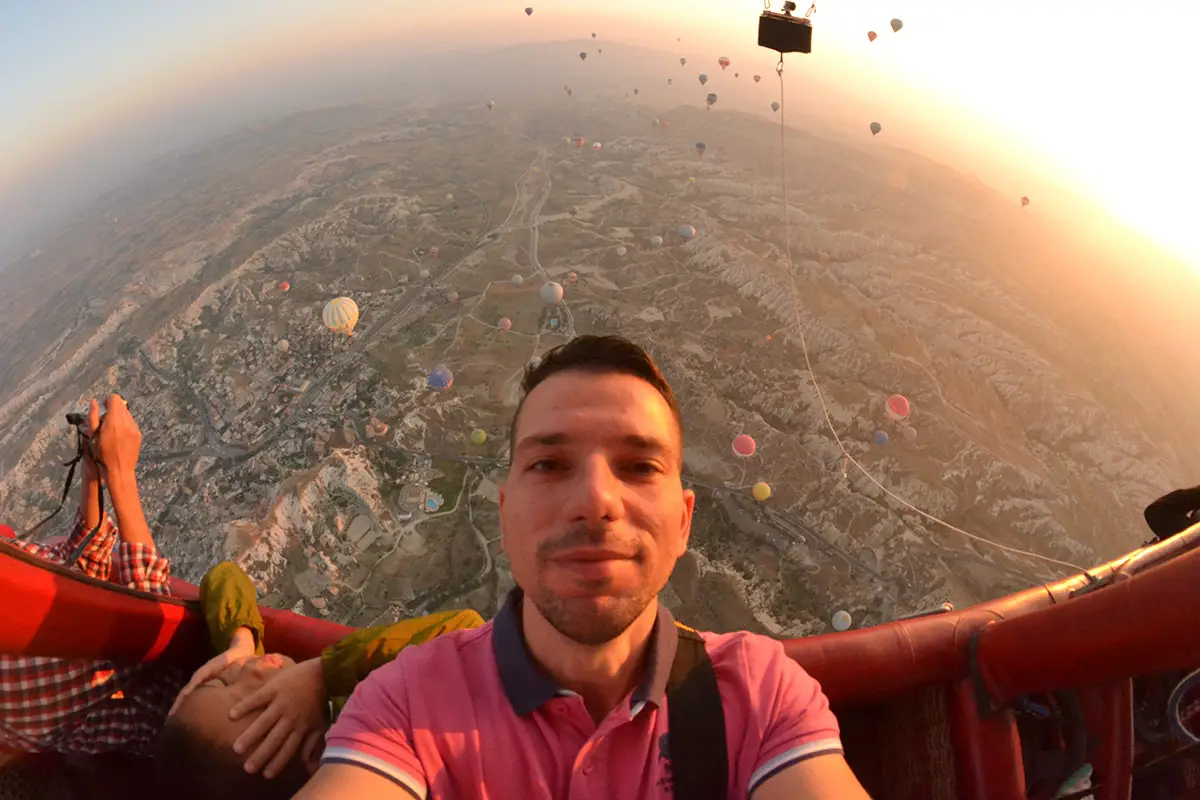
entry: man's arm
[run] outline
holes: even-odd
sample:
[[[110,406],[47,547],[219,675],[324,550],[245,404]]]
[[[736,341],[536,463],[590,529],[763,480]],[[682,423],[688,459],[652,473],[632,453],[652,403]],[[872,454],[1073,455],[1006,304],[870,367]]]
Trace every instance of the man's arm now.
[[[1190,512],[1200,508],[1200,486],[1177,490],[1159,498],[1146,507],[1144,511],[1145,520],[1158,539],[1164,540],[1181,532],[1191,526],[1192,522],[1188,516]]]
[[[473,609],[440,612],[387,625],[355,631],[323,651],[321,659],[327,697],[348,697],[357,685],[377,668],[392,661],[400,651],[409,646],[421,644],[450,631],[481,627],[484,621]]]
[[[752,800],[823,800],[827,798],[839,800],[869,800],[869,797],[849,767],[842,754],[830,753],[795,763],[763,781],[753,793]]]
[[[329,763],[322,765],[313,777],[295,797],[298,800],[315,800],[354,797],[407,800],[424,800],[424,796],[414,793],[411,789],[397,784],[388,778],[360,766],[335,763]]]

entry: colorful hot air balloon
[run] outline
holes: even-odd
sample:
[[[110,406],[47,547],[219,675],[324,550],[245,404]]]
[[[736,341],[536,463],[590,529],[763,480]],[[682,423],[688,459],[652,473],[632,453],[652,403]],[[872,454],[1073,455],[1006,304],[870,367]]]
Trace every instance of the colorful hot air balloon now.
[[[706,144],[703,142],[698,142],[695,145],[695,149],[701,158],[706,150]]]
[[[453,374],[446,366],[438,365],[430,374],[427,381],[429,389],[440,392],[445,392],[453,386],[454,378]]]
[[[716,104],[718,97],[716,93],[709,93],[706,98],[706,105],[710,108]]]
[[[655,235],[650,238],[650,242],[653,248],[657,248],[662,246],[664,241],[662,237],[657,235]]]
[[[503,332],[511,331],[512,324],[509,318],[505,317],[500,319],[498,323],[498,329]]]
[[[877,33],[874,31],[869,31],[867,35],[870,42],[874,42],[877,37]]]
[[[696,229],[690,225],[683,225],[678,230],[679,236],[685,240],[690,240],[696,235]]]
[[[1022,196],[1020,202],[1021,202],[1021,206],[1024,207],[1029,205],[1030,201],[1028,197]]]
[[[555,282],[549,282],[542,285],[539,290],[539,296],[544,304],[550,306],[556,305],[562,301],[564,294],[563,286]]]
[[[523,282],[523,277],[518,274],[514,274],[511,279],[512,284],[518,287],[522,286]]]
[[[911,407],[907,398],[900,394],[893,394],[887,398],[885,407],[888,418],[893,421],[898,421],[907,417],[911,411]]]
[[[731,62],[728,57],[723,56],[718,58],[718,63],[723,70],[728,68],[730,66]]]
[[[740,434],[734,438],[732,445],[732,450],[735,455],[742,458],[747,458],[753,455],[756,451],[756,442],[752,437],[746,434]]]
[[[594,151],[600,151],[602,148],[602,144],[599,142],[595,142],[594,144],[593,142],[593,147]]]
[[[531,7],[526,7],[525,9],[525,13],[529,16],[533,15],[534,9]]]
[[[568,282],[573,285],[577,284],[578,279],[578,275],[575,271],[571,271],[568,275]]]
[[[844,610],[838,610],[832,617],[832,625],[836,632],[843,632],[849,629],[852,625],[853,620],[850,614]]]
[[[332,331],[350,336],[359,318],[359,309],[355,301],[347,297],[340,297],[330,300],[326,305],[322,314],[323,323]]]
[[[772,107],[773,112],[778,112],[780,105],[777,101],[773,101],[771,104],[771,109]]]
[[[687,60],[684,56],[679,59],[681,66],[685,66],[687,62]]]
[[[281,292],[288,292],[290,289],[290,283],[286,281],[281,281],[278,287]]]
[[[577,148],[582,148],[585,143],[585,139],[582,137],[578,137],[574,139],[574,143]]]
[[[477,428],[470,433],[470,441],[472,445],[478,446],[486,443],[487,435],[483,429]]]
[[[882,126],[877,122],[871,122],[870,125],[870,129],[873,135],[876,135],[881,132]]]
[[[753,79],[755,83],[759,83],[761,80],[761,75],[757,74],[753,76]]]
[[[768,483],[761,481],[754,484],[752,491],[754,498],[760,502],[763,502],[770,498],[772,491]]]
[[[580,51],[579,56],[581,60],[586,60],[587,56],[587,52],[581,52]]]
[[[891,27],[894,32],[899,32],[903,26],[904,23],[899,19],[892,19],[890,23]]]
[[[705,74],[701,74],[697,77],[701,85],[705,85],[708,80],[708,76]]]
[[[877,430],[873,436],[874,443],[879,446],[885,446],[889,444],[890,438],[886,432],[882,430]]]

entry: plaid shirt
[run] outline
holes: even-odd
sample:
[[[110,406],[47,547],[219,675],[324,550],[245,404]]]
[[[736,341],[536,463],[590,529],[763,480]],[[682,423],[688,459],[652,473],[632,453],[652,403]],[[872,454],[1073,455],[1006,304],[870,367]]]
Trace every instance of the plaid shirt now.
[[[186,674],[177,668],[152,662],[119,666],[111,662],[70,660],[0,655],[0,750],[91,754],[115,750],[142,755],[148,754],[175,697],[186,681]],[[109,580],[115,542],[116,552],[114,583],[149,593],[169,596],[170,560],[159,555],[153,546],[119,541],[117,528],[106,515],[100,531],[71,567],[99,580]],[[64,543],[45,545],[9,540],[9,544],[57,564],[63,564],[75,546],[90,532],[78,512],[72,532]]]

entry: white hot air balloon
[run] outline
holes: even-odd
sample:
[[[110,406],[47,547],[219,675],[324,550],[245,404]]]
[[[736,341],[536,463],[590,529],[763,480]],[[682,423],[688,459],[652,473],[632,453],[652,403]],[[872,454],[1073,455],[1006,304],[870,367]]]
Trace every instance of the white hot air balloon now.
[[[846,610],[839,610],[832,616],[832,624],[834,629],[839,632],[843,632],[849,630],[853,623],[851,615]]]
[[[540,286],[539,295],[544,304],[551,306],[556,305],[562,301],[564,294],[563,286],[555,282],[549,282]]]
[[[650,242],[652,246],[656,248],[661,247],[663,243],[663,237],[656,235],[651,237]]]
[[[522,276],[518,274],[512,275],[511,281],[513,285],[519,287],[523,285],[524,280]]]
[[[627,248],[623,246],[617,246],[616,251],[617,255],[623,257],[627,254]]]

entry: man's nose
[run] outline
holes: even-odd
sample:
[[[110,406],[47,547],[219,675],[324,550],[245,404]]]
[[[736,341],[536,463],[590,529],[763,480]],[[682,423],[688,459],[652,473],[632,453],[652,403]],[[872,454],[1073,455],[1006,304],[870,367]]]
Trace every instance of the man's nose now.
[[[620,491],[621,482],[608,460],[600,454],[587,458],[578,473],[578,479],[572,490],[571,505],[570,509],[572,518],[593,521],[604,520],[613,521],[621,516]]]

